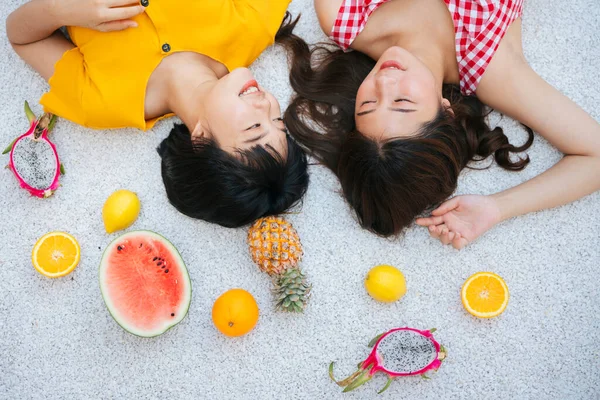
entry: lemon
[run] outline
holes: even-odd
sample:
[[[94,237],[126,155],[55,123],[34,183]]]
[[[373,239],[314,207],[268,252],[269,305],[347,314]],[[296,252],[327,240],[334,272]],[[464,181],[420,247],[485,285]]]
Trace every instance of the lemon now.
[[[32,261],[33,265],[38,272],[43,275],[50,278],[56,278],[64,276],[73,271],[78,264],[80,259],[80,247],[76,239],[71,235],[67,233],[58,231],[48,233],[40,238],[36,243],[32,251]]]
[[[136,194],[128,190],[121,189],[111,194],[106,201],[102,210],[102,215],[106,232],[110,233],[127,228],[134,223],[138,216],[140,211],[140,202]]]
[[[365,287],[370,296],[376,300],[382,302],[393,302],[399,300],[406,292],[406,283],[405,278],[401,271],[394,267],[389,265],[378,265],[370,270],[367,275],[364,282]]]

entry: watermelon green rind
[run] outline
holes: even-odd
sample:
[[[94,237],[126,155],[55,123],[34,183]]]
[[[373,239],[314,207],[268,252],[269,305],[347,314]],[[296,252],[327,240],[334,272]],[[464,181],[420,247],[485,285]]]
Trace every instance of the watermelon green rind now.
[[[99,282],[102,295],[108,310],[115,321],[125,330],[134,335],[147,338],[159,336],[164,333],[183,320],[183,318],[187,315],[191,301],[192,287],[187,268],[177,248],[168,240],[163,236],[154,232],[145,230],[127,232],[113,240],[105,249],[99,269]],[[130,237],[140,236],[140,235],[160,241],[178,261],[184,281],[187,287],[184,290],[187,295],[180,307],[175,318],[159,329],[152,331],[144,331],[135,328],[122,321],[110,299],[103,284],[103,271],[105,273],[107,256],[119,242]]]

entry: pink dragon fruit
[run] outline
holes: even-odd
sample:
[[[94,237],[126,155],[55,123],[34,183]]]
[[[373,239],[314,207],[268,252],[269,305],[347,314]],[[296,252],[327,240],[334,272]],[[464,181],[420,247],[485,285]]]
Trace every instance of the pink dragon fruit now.
[[[372,351],[365,361],[358,364],[358,370],[342,381],[336,381],[333,375],[333,361],[329,367],[329,377],[344,389],[343,392],[352,391],[370,380],[379,371],[386,373],[388,377],[387,383],[378,393],[383,393],[390,385],[395,378],[401,376],[420,375],[428,379],[425,373],[431,370],[437,370],[446,356],[446,351],[442,345],[435,341],[432,334],[436,329],[424,331],[406,327],[393,329],[376,337],[369,343],[369,347],[373,347]]]
[[[50,197],[59,186],[59,175],[64,174],[64,170],[59,160],[55,145],[47,138],[55,123],[56,119],[54,115],[45,113],[38,119],[31,110],[27,102],[25,102],[25,111],[30,123],[30,127],[28,131],[16,139],[4,150],[3,154],[10,152],[10,159],[8,167],[13,172],[21,187],[29,191],[31,195],[43,198]]]

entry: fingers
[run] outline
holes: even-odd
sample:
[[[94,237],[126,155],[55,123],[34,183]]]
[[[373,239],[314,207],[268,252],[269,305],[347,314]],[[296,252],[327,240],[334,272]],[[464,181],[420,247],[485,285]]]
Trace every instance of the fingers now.
[[[428,227],[429,233],[432,238],[439,239],[439,238],[441,234],[441,228],[435,225],[431,225]]]
[[[459,203],[459,200],[460,196],[457,196],[441,204],[437,209],[433,210],[431,214],[434,216],[440,216],[448,212],[453,210],[458,207]]]
[[[437,226],[431,224],[428,228],[431,237],[435,239],[439,239],[443,245],[447,245],[451,244],[455,249],[459,250],[465,247],[469,242],[458,232],[450,231],[446,225],[442,224]]]
[[[134,6],[117,7],[108,9],[106,13],[107,20],[111,21],[115,21],[129,19],[134,17],[144,12],[145,8],[139,4]]]
[[[464,238],[462,237],[460,233],[456,233],[452,241],[452,245],[455,249],[459,250],[465,247],[468,243],[468,241]]]
[[[120,20],[116,21],[112,21],[103,23],[96,28],[100,31],[105,32],[118,31],[137,27],[137,23],[133,21],[129,20]]]
[[[455,233],[448,230],[448,228],[443,228],[440,237],[440,241],[441,241],[443,245],[447,245],[451,243],[455,236]]]
[[[436,216],[434,217],[417,218],[415,222],[419,225],[422,226],[439,225],[443,223],[443,217],[441,216]]]

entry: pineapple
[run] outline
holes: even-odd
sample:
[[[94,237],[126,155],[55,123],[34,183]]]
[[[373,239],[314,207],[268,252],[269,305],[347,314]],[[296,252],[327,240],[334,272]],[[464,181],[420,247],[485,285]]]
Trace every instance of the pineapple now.
[[[273,279],[275,300],[277,309],[292,312],[302,312],[308,299],[311,288],[298,265],[303,255],[302,247],[298,234],[290,223],[279,217],[266,217],[257,220],[248,232],[248,242],[252,258],[262,271],[270,275]]]

